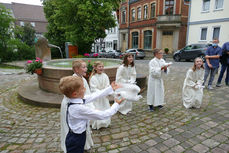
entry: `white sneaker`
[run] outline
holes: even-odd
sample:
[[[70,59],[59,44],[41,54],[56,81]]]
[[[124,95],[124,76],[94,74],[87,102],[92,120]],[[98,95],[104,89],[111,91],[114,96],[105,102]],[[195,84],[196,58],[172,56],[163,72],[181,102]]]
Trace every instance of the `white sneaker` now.
[[[213,90],[213,88],[210,84],[208,87],[209,90]]]

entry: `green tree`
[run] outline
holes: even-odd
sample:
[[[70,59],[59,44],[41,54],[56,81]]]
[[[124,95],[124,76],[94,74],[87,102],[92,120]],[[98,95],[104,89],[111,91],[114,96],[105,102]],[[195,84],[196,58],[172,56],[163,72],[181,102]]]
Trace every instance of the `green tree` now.
[[[35,29],[28,23],[26,23],[23,27],[17,26],[16,26],[14,31],[15,37],[19,39],[23,42],[27,44],[29,46],[33,46],[34,44],[34,40],[36,36],[35,35]]]
[[[55,12],[57,9],[57,8],[56,4],[54,0],[47,0],[43,2],[45,15],[48,22],[49,23],[47,27],[48,31],[49,32],[45,33],[45,37],[48,39],[49,43],[53,44],[60,47],[63,51],[65,47],[66,38],[65,35],[65,30],[61,27],[57,26],[57,23],[55,21]],[[53,54],[56,58],[58,54],[60,56],[59,50],[55,49],[52,48],[52,56]]]
[[[62,31],[66,39],[74,44],[78,46],[80,54],[82,53],[90,51],[92,43],[99,38],[104,38],[106,35],[105,30],[115,26],[115,19],[112,14],[113,9],[118,8],[119,0],[64,0],[66,1],[60,0],[45,0],[43,4],[44,4],[44,9],[49,22],[50,26],[48,30],[55,29]],[[52,13],[49,13],[51,9]]]
[[[4,52],[8,51],[7,50],[7,43],[10,39],[11,37],[12,23],[14,20],[10,14],[10,13],[4,6],[0,4],[0,57],[1,59],[5,58],[3,57]]]

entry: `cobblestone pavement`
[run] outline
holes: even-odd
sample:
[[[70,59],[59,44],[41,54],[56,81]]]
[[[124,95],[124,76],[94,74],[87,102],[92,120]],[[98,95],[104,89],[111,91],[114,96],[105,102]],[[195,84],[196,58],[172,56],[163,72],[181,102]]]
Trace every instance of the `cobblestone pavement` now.
[[[171,72],[165,80],[165,98],[167,105],[162,109],[151,112],[147,111],[146,98],[146,91],[142,93],[143,99],[138,102],[134,102],[132,113],[125,116],[118,113],[112,117],[112,122],[109,128],[105,128],[98,130],[93,130],[93,138],[95,145],[93,149],[87,152],[104,152],[115,153],[119,152],[128,153],[152,153],[163,152],[168,153],[173,152],[177,153],[182,152],[201,152],[225,153],[229,152],[229,87],[225,86],[209,91],[205,89],[202,107],[199,109],[185,109],[182,104],[181,97],[181,92],[186,71],[192,64],[192,63],[176,63],[171,67]],[[0,73],[0,153],[19,153],[23,152],[28,153],[44,153],[61,152],[60,147],[60,136],[59,138],[60,125],[59,120],[60,116],[59,109],[55,108],[43,108],[26,104],[17,98],[16,88],[26,80],[35,77],[21,72],[12,72],[12,70],[6,74]]]

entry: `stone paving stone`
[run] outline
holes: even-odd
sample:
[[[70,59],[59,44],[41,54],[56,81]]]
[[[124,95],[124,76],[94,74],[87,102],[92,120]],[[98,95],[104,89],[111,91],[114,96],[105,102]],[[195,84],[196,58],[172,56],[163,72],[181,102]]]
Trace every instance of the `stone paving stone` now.
[[[207,146],[200,144],[198,144],[193,147],[191,148],[197,152],[202,153],[204,153],[210,150],[209,149]]]
[[[220,143],[215,141],[211,139],[208,139],[202,142],[202,143],[207,146],[211,148],[213,148],[220,144]]]
[[[180,143],[180,142],[175,139],[171,138],[163,142],[166,146],[171,147],[172,147]]]
[[[227,153],[227,151],[225,151],[220,148],[215,148],[210,151],[213,153]]]
[[[173,147],[172,146],[171,151],[178,153],[180,153],[184,152],[185,149],[181,146],[179,145]]]
[[[149,153],[159,153],[161,152],[154,147],[150,148],[147,150]]]
[[[111,125],[107,128],[99,130],[93,130],[93,139],[95,144],[92,150],[88,152],[93,153],[97,152],[101,153],[110,152],[128,152],[132,153],[137,152],[145,153],[154,152],[190,152],[195,153],[198,148],[205,147],[209,150],[206,152],[219,152],[224,151],[229,152],[228,140],[229,134],[228,130],[229,124],[229,104],[226,100],[229,96],[224,94],[228,87],[224,86],[213,91],[204,90],[204,96],[202,105],[200,109],[185,109],[182,105],[182,94],[181,90],[187,69],[193,65],[192,62],[185,62],[183,63],[175,63],[171,68],[171,72],[169,77],[164,78],[165,88],[165,99],[167,103],[163,109],[153,112],[148,112],[146,102],[146,92],[142,92],[143,99],[139,102],[133,103],[133,110],[131,114],[125,115],[117,114],[112,117]],[[32,76],[24,73],[19,75],[15,73],[11,75],[4,75],[0,73],[0,114],[1,118],[0,123],[0,147],[3,142],[3,148],[0,152],[10,152],[14,151],[35,152],[39,151],[57,153],[61,153],[59,136],[60,128],[60,113],[58,108],[43,108],[35,106],[27,105],[17,98],[16,89],[25,79],[33,79],[37,76]],[[10,151],[6,148],[10,147],[14,148],[17,144],[17,148]],[[149,72],[141,69],[146,66],[142,66],[140,70],[145,73]],[[135,61],[140,63],[143,61]],[[182,65],[189,65],[186,67]]]
[[[150,147],[155,145],[156,143],[157,145],[157,142],[153,140],[149,140],[144,143],[149,146],[150,146]]]
[[[219,147],[228,152],[229,152],[229,144],[223,144],[219,145]]]

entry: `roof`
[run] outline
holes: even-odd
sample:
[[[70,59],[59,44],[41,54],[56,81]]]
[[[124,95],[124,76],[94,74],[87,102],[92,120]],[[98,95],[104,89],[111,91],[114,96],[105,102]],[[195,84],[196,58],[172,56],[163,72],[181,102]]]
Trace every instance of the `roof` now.
[[[1,4],[7,8],[5,9],[11,9],[11,4],[9,3],[0,3]]]
[[[13,2],[11,6],[13,11],[13,13],[16,19],[19,20],[23,20],[36,21],[40,21],[47,22],[47,20],[46,20],[43,8],[43,6],[33,5],[25,4],[15,3]]]

